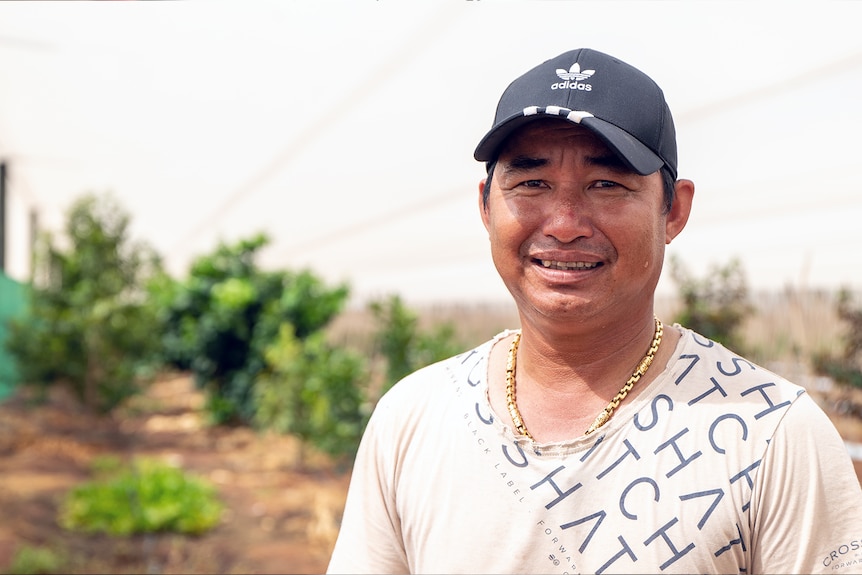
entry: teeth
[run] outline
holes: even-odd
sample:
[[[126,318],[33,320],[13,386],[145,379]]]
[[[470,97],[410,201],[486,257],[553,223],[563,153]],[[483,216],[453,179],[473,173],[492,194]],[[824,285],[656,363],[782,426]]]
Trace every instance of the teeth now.
[[[597,267],[599,263],[589,262],[566,262],[550,260],[540,260],[542,265],[547,268],[566,270],[591,269]]]

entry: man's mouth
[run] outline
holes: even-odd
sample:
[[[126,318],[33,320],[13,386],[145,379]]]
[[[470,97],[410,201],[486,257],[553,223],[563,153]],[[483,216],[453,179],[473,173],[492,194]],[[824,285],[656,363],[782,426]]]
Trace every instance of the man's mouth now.
[[[593,269],[600,266],[602,262],[568,262],[552,260],[534,260],[544,267],[549,269],[562,270],[586,270]]]

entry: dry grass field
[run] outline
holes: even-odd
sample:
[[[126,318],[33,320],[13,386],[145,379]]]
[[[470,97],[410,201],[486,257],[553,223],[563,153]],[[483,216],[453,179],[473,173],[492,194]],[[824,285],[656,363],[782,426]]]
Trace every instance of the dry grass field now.
[[[842,327],[835,310],[835,294],[830,292],[806,292],[787,291],[778,293],[760,293],[751,295],[749,300],[754,310],[741,329],[750,359],[766,365],[783,362],[806,363],[811,354],[818,351],[838,352],[841,348]],[[491,337],[503,329],[519,327],[519,320],[513,303],[464,304],[425,305],[414,309],[420,314],[420,325],[425,326],[449,322],[455,326],[462,343],[466,346],[473,346]],[[337,318],[331,329],[334,340],[360,347],[366,345],[374,327],[370,314],[365,309],[353,308]],[[680,310],[680,304],[675,297],[659,297],[656,302],[656,313],[665,322],[671,321]],[[862,296],[856,300],[862,302]]]

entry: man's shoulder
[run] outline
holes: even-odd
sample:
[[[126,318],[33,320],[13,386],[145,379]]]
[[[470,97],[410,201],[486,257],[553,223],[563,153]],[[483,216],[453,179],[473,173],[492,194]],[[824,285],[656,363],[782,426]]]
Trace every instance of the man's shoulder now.
[[[690,329],[681,328],[683,335],[673,364],[668,374],[678,397],[684,398],[689,405],[709,403],[720,409],[722,404],[738,406],[742,403],[758,404],[765,403],[772,406],[786,407],[796,402],[799,397],[806,394],[806,388],[800,384]]]
[[[420,368],[401,379],[382,397],[381,401],[400,403],[405,401],[413,402],[419,399],[429,399],[435,396],[445,395],[458,386],[459,382],[484,380],[486,374],[482,368],[487,362],[488,354],[492,345],[501,336],[497,336],[474,347],[456,355],[443,359]]]
[[[692,371],[695,367],[719,374],[725,378],[750,375],[772,379],[778,384],[795,388],[801,388],[797,383],[739,352],[729,348],[691,329],[677,325],[682,333],[682,339],[676,361],[686,367],[685,372]]]

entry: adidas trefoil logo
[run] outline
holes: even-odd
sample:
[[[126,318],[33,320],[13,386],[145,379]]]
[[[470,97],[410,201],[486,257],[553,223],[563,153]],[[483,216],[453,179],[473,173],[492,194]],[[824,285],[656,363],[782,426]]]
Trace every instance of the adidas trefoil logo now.
[[[595,70],[584,70],[583,73],[580,69],[580,65],[576,62],[570,67],[569,72],[559,67],[556,71],[558,77],[563,80],[575,80],[580,81],[585,80],[590,77],[595,73]]]
[[[556,75],[564,82],[558,82],[551,85],[551,89],[574,89],[587,91],[591,91],[592,86],[583,82],[591,77],[595,74],[595,70],[585,70],[581,71],[580,66],[577,62],[572,65],[568,71],[562,68],[556,69]]]

